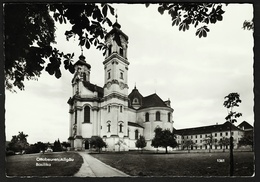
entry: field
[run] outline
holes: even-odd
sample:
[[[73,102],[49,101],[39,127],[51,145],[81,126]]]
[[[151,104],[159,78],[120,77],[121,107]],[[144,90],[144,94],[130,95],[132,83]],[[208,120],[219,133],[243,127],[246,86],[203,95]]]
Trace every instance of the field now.
[[[38,154],[30,154],[18,155],[10,156],[6,157],[6,175],[11,177],[14,176],[71,176],[77,172],[81,166],[83,162],[83,160],[81,156],[77,153],[71,152],[64,152],[60,153],[56,153]],[[66,161],[39,161],[43,159],[43,160],[47,159],[48,160],[61,159],[69,159],[67,163]],[[41,166],[41,165],[45,165],[46,166]]]
[[[91,154],[91,155],[107,164],[124,172],[132,176],[229,176],[229,152],[209,153],[176,153],[166,154],[142,153],[134,152],[124,153],[111,153]],[[254,152],[234,152],[234,176],[252,176],[254,173]]]

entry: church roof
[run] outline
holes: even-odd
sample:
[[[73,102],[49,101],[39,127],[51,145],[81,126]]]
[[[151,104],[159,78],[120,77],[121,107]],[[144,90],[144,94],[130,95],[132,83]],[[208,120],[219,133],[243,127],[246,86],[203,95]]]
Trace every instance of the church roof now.
[[[79,59],[74,65],[74,66],[79,65],[84,65],[88,67],[90,70],[91,67],[92,66],[85,61],[85,58],[82,54],[80,57],[79,55]]]
[[[230,123],[228,122],[226,122],[223,124],[217,125],[219,124],[214,125],[204,126],[200,127],[190,128],[175,130],[175,133],[181,135],[189,135],[200,134],[204,134],[216,132],[226,131],[230,131]],[[236,127],[236,126],[232,124],[232,130],[240,130],[240,129]]]
[[[144,108],[153,107],[167,107],[167,106],[163,100],[155,93],[146,97],[143,97],[142,102],[142,107],[141,105],[140,109]]]
[[[168,107],[164,101],[155,93],[151,95],[145,97],[144,98],[136,88],[136,86],[128,96],[129,100],[129,107],[131,107],[132,109],[133,101],[136,97],[139,101],[140,107],[139,109],[147,108],[152,107]]]
[[[97,91],[96,92],[98,93],[98,97],[101,98],[104,96],[104,92],[103,88],[98,86],[86,81],[83,81],[83,85],[87,88],[93,92]]]
[[[128,96],[128,97],[130,100],[131,103],[135,97],[136,98],[142,103],[142,99],[143,97],[138,90],[137,88],[136,90],[136,86],[132,91]]]
[[[145,128],[137,123],[132,122],[128,121],[128,125],[131,126],[142,128]]]
[[[121,46],[121,43],[119,35],[121,35],[125,38],[126,42],[128,40],[128,36],[120,30],[121,26],[118,22],[116,22],[112,25],[113,29],[111,31],[106,34],[105,38],[106,40],[109,36],[114,34],[115,36],[114,35],[114,40],[116,41],[119,46]]]

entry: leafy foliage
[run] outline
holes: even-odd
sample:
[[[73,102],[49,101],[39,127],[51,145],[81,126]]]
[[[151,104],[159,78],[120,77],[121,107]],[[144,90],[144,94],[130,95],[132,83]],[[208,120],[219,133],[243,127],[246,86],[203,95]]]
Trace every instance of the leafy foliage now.
[[[118,145],[119,149],[118,147],[120,153],[120,150],[121,146],[126,145],[126,143],[122,140],[121,139],[119,140],[114,144],[117,145]]]
[[[158,11],[160,14],[164,14],[165,10],[171,16],[172,20],[172,26],[179,26],[179,30],[180,30],[184,31],[189,30],[190,25],[193,25],[197,30],[195,35],[200,37],[199,38],[203,37],[207,37],[207,33],[209,32],[207,25],[211,23],[211,24],[215,24],[216,22],[224,20],[223,19],[223,14],[225,13],[223,10],[223,4],[219,3],[181,3],[177,2],[179,3],[159,3]],[[199,28],[196,28],[199,26],[197,25],[203,25]],[[146,7],[150,6],[146,3]]]
[[[178,145],[176,141],[176,137],[174,133],[167,129],[163,130],[161,130],[163,129],[158,127],[154,130],[155,134],[155,136],[152,140],[152,144],[151,145],[156,148],[160,147],[164,147],[166,150],[166,154],[167,152],[167,147],[171,147],[174,148]]]
[[[62,142],[61,144],[64,148],[68,149],[66,148],[71,147],[71,144],[68,142]]]
[[[135,144],[137,145],[135,146],[139,149],[140,148],[143,150],[144,147],[146,147],[147,143],[144,136],[140,135]]]
[[[211,148],[215,141],[212,134],[211,134],[207,136],[204,140],[205,145],[209,146],[209,153],[211,150]]]
[[[225,147],[230,145],[230,139],[225,137],[221,138],[218,142],[218,144],[222,146],[223,148],[223,152],[225,152]]]
[[[29,145],[27,141],[27,139],[28,135],[23,133],[24,132],[19,132],[19,134],[17,135],[12,136],[11,142],[9,143],[8,148],[8,149],[13,151],[16,152],[22,152],[22,151],[27,149]]]
[[[241,28],[249,30],[254,30],[254,25],[253,20],[251,21],[245,20],[243,24],[243,27]]]
[[[188,149],[188,152],[190,152],[191,146],[192,146],[196,143],[193,142],[193,140],[188,139],[190,140],[185,140],[183,146],[183,147]]]
[[[254,142],[253,141],[253,135],[252,134],[250,135],[244,135],[243,138],[240,139],[238,145],[241,146],[247,146],[248,145],[253,147]]]
[[[38,142],[34,144],[29,146],[26,151],[27,154],[34,153],[38,153],[42,151],[44,153],[47,148],[47,145],[41,142]]]
[[[51,75],[55,75],[56,78],[61,78],[61,73],[60,66],[63,64],[66,70],[68,70],[74,74],[73,61],[72,61],[74,54],[70,53],[64,53],[54,47],[55,41],[55,21],[61,24],[66,23],[70,23],[72,26],[71,30],[67,30],[65,34],[68,41],[72,37],[78,37],[79,45],[84,46],[88,49],[93,45],[99,50],[106,51],[106,47],[102,40],[104,37],[106,31],[104,27],[105,24],[112,25],[112,23],[108,17],[109,13],[114,15],[114,8],[105,2],[99,5],[93,3],[75,4],[58,3],[60,4],[43,4],[29,3],[31,4],[22,3],[10,4],[6,3],[4,7],[5,35],[5,40],[4,44],[5,50],[5,86],[7,90],[15,91],[14,86],[22,90],[24,89],[24,80],[26,79],[30,80],[39,77],[44,69]]]
[[[62,151],[62,147],[60,142],[59,139],[57,141],[55,140],[53,148],[53,152],[61,152]]]
[[[92,136],[90,140],[90,146],[94,148],[98,148],[99,154],[101,152],[101,148],[106,147],[107,147],[107,145],[103,140],[101,137],[97,136]]]
[[[233,111],[234,106],[235,107],[239,107],[239,103],[243,102],[240,99],[240,95],[237,93],[230,93],[229,95],[225,96],[225,100],[223,104],[228,110],[228,115],[224,118],[228,121],[232,123],[237,122],[237,120],[233,118],[237,118],[243,115],[242,114],[242,113],[237,112]]]

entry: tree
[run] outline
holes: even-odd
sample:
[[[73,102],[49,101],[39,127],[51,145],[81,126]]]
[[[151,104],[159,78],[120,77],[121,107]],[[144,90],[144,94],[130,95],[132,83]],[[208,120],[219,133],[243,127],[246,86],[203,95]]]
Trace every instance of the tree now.
[[[67,148],[71,146],[72,145],[68,142],[65,142],[65,141],[60,144],[67,150]]]
[[[168,152],[167,147],[171,147],[174,148],[178,145],[176,141],[176,137],[174,133],[167,129],[163,130],[159,127],[154,130],[155,134],[155,136],[152,140],[152,144],[151,145],[156,148],[160,147],[164,147],[166,152],[167,154]]]
[[[179,3],[159,3],[158,11],[160,14],[164,14],[165,10],[171,16],[172,20],[172,26],[178,26],[180,31],[184,31],[189,30],[190,25],[193,25],[197,30],[195,34],[197,36],[202,37],[206,37],[208,32],[210,31],[207,25],[211,23],[211,24],[215,24],[216,22],[224,20],[223,19],[223,14],[225,13],[223,10],[223,4],[219,3],[181,3],[177,2]],[[146,7],[150,6],[146,3]],[[199,29],[197,26],[200,25]]]
[[[70,23],[73,28],[64,32],[67,40],[77,37],[80,46],[84,46],[88,49],[94,45],[97,49],[102,50],[104,55],[107,48],[103,42],[104,36],[106,32],[105,25],[111,26],[113,24],[107,16],[114,15],[114,8],[107,3],[95,4],[97,3],[72,3],[74,4],[62,3],[57,4],[53,3],[40,4],[34,3],[5,3],[4,10],[4,30],[5,40],[4,44],[5,50],[5,88],[14,92],[16,87],[22,90],[25,88],[24,83],[25,79],[31,80],[39,77],[44,69],[51,75],[55,75],[56,78],[60,78],[62,74],[60,68],[63,62],[64,68],[74,74],[73,60],[74,53],[65,53],[55,48],[55,22],[62,24]],[[158,11],[162,14],[167,10],[172,19],[172,26],[179,26],[179,30],[185,31],[189,29],[190,25],[194,25],[197,30],[195,34],[200,37],[206,37],[209,30],[207,26],[209,23],[214,24],[219,21],[222,21],[224,12],[222,7],[228,4],[214,3],[159,3]],[[254,26],[252,21],[245,21],[243,25],[243,29],[253,29]],[[146,3],[146,8],[150,5]],[[201,27],[197,28],[198,24]]]
[[[122,140],[118,140],[115,144],[116,145],[118,145],[119,149],[119,153],[120,151],[121,146],[125,145],[125,142]]]
[[[230,145],[230,141],[229,138],[224,137],[222,138],[218,141],[218,144],[223,147],[223,152],[225,152],[225,148]]]
[[[238,145],[241,146],[251,146],[253,151],[253,142],[254,144],[253,139],[253,135],[251,134],[247,134],[249,135],[245,135],[239,140]]]
[[[38,142],[34,144],[29,146],[30,147],[27,147],[26,153],[38,153],[42,151],[44,153],[47,148],[47,145],[41,142]]]
[[[101,50],[106,51],[106,46],[101,40],[103,39],[106,31],[104,25],[112,26],[112,23],[108,17],[110,14],[114,15],[114,8],[105,2],[98,5],[94,3],[71,4],[63,3],[56,4],[18,3],[13,4],[6,3],[4,7],[4,17],[5,27],[4,31],[5,39],[4,45],[5,49],[5,85],[7,90],[15,91],[14,86],[22,90],[24,89],[24,78],[29,80],[38,78],[44,69],[51,75],[55,75],[56,79],[61,77],[61,72],[60,67],[63,61],[65,69],[71,71],[69,72],[74,73],[74,69],[72,61],[74,54],[70,53],[64,53],[54,47],[55,41],[55,22],[62,24],[70,23],[72,25],[71,29],[64,32],[67,40],[77,37],[79,42],[79,46],[85,46],[88,50],[92,45]]]
[[[209,146],[209,154],[211,152],[212,146],[214,143],[215,142],[213,137],[211,133],[210,135],[207,136],[204,140],[206,146]]]
[[[20,134],[12,136],[11,142],[9,144],[9,149],[15,151],[13,152],[18,152],[23,153],[23,151],[24,151],[28,148],[29,144],[28,145],[27,139],[28,135],[23,133],[24,132],[17,132]]]
[[[60,142],[59,139],[57,141],[55,140],[53,148],[53,152],[61,152],[62,151],[62,147]]]
[[[189,154],[190,152],[191,147],[196,143],[192,142],[194,141],[192,140],[188,139],[190,140],[185,140],[183,146],[185,148],[187,148],[188,152]]]
[[[225,118],[230,124],[230,159],[230,176],[233,176],[234,167],[233,150],[233,138],[231,133],[232,127],[234,122],[237,122],[236,118],[242,116],[242,113],[237,112],[233,111],[234,107],[239,107],[239,103],[241,103],[240,96],[238,93],[231,93],[223,98],[225,99],[225,100],[223,104],[227,109],[228,114]]]
[[[90,146],[94,148],[98,148],[98,152],[100,153],[101,152],[101,148],[106,147],[107,147],[107,145],[103,140],[101,137],[97,136],[92,136],[90,140]]]
[[[147,142],[146,141],[144,136],[140,135],[140,136],[137,140],[135,144],[136,144],[136,146],[138,149],[141,148],[141,152],[143,152],[143,148],[146,147]]]

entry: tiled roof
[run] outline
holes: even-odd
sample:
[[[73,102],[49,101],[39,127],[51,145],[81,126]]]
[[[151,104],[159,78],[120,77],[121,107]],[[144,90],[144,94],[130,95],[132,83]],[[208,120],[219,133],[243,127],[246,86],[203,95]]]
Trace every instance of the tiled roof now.
[[[228,122],[223,123],[225,124],[217,125],[213,125],[198,127],[194,128],[190,128],[175,130],[175,133],[181,135],[189,135],[200,134],[204,134],[216,132],[226,131],[230,131],[230,123]],[[232,130],[241,130],[235,126],[232,123]]]
[[[128,121],[128,125],[131,126],[142,128],[145,128],[137,123],[132,122]]]
[[[103,88],[98,86],[86,81],[83,81],[83,85],[87,88],[93,92],[95,91],[98,92],[98,97],[101,98],[104,96],[104,92]]]
[[[133,102],[134,98],[137,98],[139,102],[140,105],[142,105],[142,101],[143,97],[139,92],[137,88],[136,90],[136,86],[128,96],[129,100],[129,107],[131,107],[131,103]]]
[[[151,95],[144,97],[139,93],[138,89],[135,87],[129,95],[128,97],[129,99],[129,107],[133,108],[133,102],[134,98],[137,98],[139,101],[140,107],[139,109],[147,108],[152,107],[168,107],[164,101],[155,93]]]
[[[244,128],[244,130],[254,129],[253,128],[253,126],[248,123],[249,122],[244,121],[243,122],[238,125],[238,126],[240,129]]]
[[[155,94],[150,95],[146,97],[143,97],[142,102],[142,106],[138,109],[141,109],[151,107],[167,107],[167,106],[163,100],[155,93]]]

